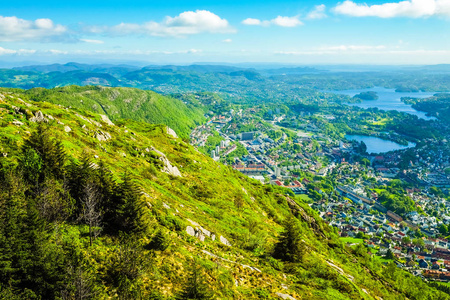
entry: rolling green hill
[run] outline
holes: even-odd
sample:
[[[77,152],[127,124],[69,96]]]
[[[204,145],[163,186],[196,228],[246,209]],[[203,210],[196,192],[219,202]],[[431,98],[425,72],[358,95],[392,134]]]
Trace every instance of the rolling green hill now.
[[[431,288],[421,280],[398,268],[393,262],[385,266],[370,257],[369,251],[361,245],[352,248],[343,244],[333,229],[325,224],[307,205],[282,188],[262,184],[202,155],[182,140],[167,133],[166,126],[118,119],[113,124],[104,116],[47,102],[42,94],[38,102],[23,98],[24,91],[1,89],[0,96],[0,229],[0,299],[305,299],[450,299],[448,295]]]
[[[199,104],[195,105],[190,102],[186,104],[179,100],[169,97],[163,96],[151,91],[146,91],[130,88],[112,88],[97,86],[68,86],[54,89],[35,88],[25,91],[15,91],[20,97],[34,101],[44,101],[88,110],[102,114],[106,114],[113,121],[118,119],[125,118],[157,124],[166,124],[174,130],[182,137],[187,137],[192,129],[198,124],[203,121],[204,108]]]

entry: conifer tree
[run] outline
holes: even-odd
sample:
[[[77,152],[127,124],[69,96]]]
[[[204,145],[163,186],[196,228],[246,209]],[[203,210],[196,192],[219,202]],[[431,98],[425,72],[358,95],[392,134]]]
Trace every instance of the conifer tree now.
[[[117,232],[121,231],[125,233],[142,233],[145,229],[145,224],[143,216],[143,205],[141,201],[141,189],[132,179],[128,173],[125,173],[122,177],[122,181],[116,187],[110,209],[110,217],[108,226],[109,231],[113,232]]]
[[[167,250],[168,244],[167,239],[162,230],[158,230],[157,232],[150,242],[145,248],[149,250],[155,250],[164,251],[166,248]]]
[[[39,183],[43,181],[45,176],[50,176],[56,179],[63,179],[64,175],[64,167],[66,160],[66,154],[62,145],[61,142],[51,138],[48,128],[41,124],[40,123],[36,131],[32,132],[31,136],[25,142],[22,151],[26,155],[30,148],[34,150],[41,160],[42,164],[42,168],[39,174]]]
[[[73,161],[68,165],[67,170],[67,183],[71,196],[75,199],[76,203],[76,211],[75,213],[76,217],[80,216],[82,212],[83,206],[83,200],[85,196],[85,188],[88,182],[93,180],[95,173],[92,162],[86,153],[83,153],[81,157],[79,162]]]
[[[117,184],[112,175],[111,171],[108,169],[103,161],[99,161],[99,166],[96,171],[97,176],[96,180],[99,197],[99,208],[102,215],[103,224],[109,231],[109,226],[114,223],[115,215],[115,209],[116,205],[114,203],[115,198],[114,193],[116,189]]]
[[[208,290],[208,288],[204,280],[204,276],[201,271],[201,267],[198,263],[198,261],[194,258],[191,263],[189,267],[187,280],[185,283],[183,288],[176,298],[176,299],[180,300],[185,299],[213,299],[212,294]]]
[[[294,216],[290,215],[284,222],[284,228],[274,248],[273,257],[286,261],[291,262],[297,262],[301,261],[305,251],[305,246],[301,238],[301,231],[299,226],[298,221]]]

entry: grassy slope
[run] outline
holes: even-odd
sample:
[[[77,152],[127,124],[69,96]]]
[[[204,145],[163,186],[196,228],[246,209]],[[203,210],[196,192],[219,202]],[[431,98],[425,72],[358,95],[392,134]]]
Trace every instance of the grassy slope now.
[[[149,241],[152,234],[161,229],[170,239],[170,246],[164,251],[144,252],[145,262],[140,279],[144,298],[155,290],[169,299],[181,289],[188,260],[192,257],[199,257],[210,287],[218,299],[277,299],[276,292],[288,294],[298,299],[381,299],[405,299],[405,290],[410,291],[408,297],[412,299],[427,299],[436,292],[403,271],[384,267],[364,254],[356,255],[340,241],[335,234],[307,205],[299,203],[302,237],[309,249],[301,264],[288,264],[275,260],[268,255],[281,229],[280,223],[292,212],[283,191],[275,187],[262,185],[200,154],[191,146],[179,139],[175,139],[165,134],[164,127],[131,121],[118,121],[115,126],[109,126],[96,114],[62,107],[44,102],[25,102],[17,98],[24,96],[22,91],[14,92],[3,90],[0,97],[0,151],[8,154],[8,160],[13,161],[23,140],[36,125],[28,120],[32,112],[40,111],[56,119],[50,123],[54,137],[62,140],[68,154],[77,159],[84,150],[97,162],[102,159],[117,177],[125,171],[131,172],[138,180],[145,192],[143,199],[147,205],[147,217],[149,221],[149,236],[143,239]],[[85,226],[63,223],[55,234],[55,248],[59,245],[61,239],[76,251],[87,257],[95,274],[100,277],[117,253],[119,243],[106,236],[99,237],[90,248]],[[169,160],[180,169],[183,177],[177,178],[158,171],[153,172],[146,149],[152,146],[166,154]],[[203,242],[186,234],[185,227],[192,224],[187,219],[195,221],[206,229],[226,238],[232,243],[231,248],[208,238]],[[112,288],[99,280],[99,298],[106,298],[115,294]],[[97,130],[109,132],[113,138],[102,143],[93,137]],[[207,255],[204,250],[231,261],[222,260]],[[24,122],[22,126],[12,125],[13,120]],[[12,106],[20,108],[24,114],[17,114]],[[259,268],[260,272],[243,266],[247,265]],[[243,204],[236,206],[236,199],[243,199]],[[73,130],[68,133],[64,131],[64,126],[68,126]],[[101,129],[92,121],[100,122]],[[81,118],[76,113],[85,117]]]
[[[146,91],[130,88],[113,88],[94,86],[87,86],[83,87],[75,86],[67,86],[65,87],[50,89],[36,88],[24,91],[21,97],[37,101],[45,101],[88,110],[108,115],[112,121],[117,119],[124,118],[158,124],[165,124],[172,128],[182,137],[187,137],[192,129],[197,124],[203,121],[203,111],[200,106],[188,105],[179,100],[157,94],[151,91]]]

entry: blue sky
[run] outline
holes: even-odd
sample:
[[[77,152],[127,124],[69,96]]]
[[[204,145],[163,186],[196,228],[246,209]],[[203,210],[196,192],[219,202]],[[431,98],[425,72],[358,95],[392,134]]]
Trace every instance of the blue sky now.
[[[98,1],[28,1],[18,0],[2,3],[0,11],[0,61],[18,62],[29,61],[46,63],[75,61],[84,62],[128,62],[137,61],[145,63],[242,62],[273,62],[298,64],[427,64],[450,63],[450,0],[361,1],[357,0],[335,1],[189,1],[126,1],[120,0]]]

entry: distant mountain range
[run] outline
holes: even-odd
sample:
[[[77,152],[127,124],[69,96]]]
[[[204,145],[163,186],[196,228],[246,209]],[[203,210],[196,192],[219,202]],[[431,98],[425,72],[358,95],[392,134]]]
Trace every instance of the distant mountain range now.
[[[220,93],[237,101],[260,101],[260,99],[282,101],[287,98],[297,99],[300,87],[304,91],[358,89],[379,86],[401,90],[417,90],[437,92],[448,92],[450,88],[448,77],[450,73],[450,65],[420,66],[370,66],[358,65],[350,66],[346,65],[324,66],[291,66],[282,65],[278,68],[273,65],[231,65],[209,64],[177,65],[151,65],[140,67],[127,64],[84,64],[72,62],[64,64],[34,65],[17,67],[10,69],[0,69],[0,87],[20,88],[27,89],[38,87],[51,88],[72,85],[84,86],[88,85],[112,87],[131,87],[154,91],[164,94],[169,94],[199,92],[209,92]]]

